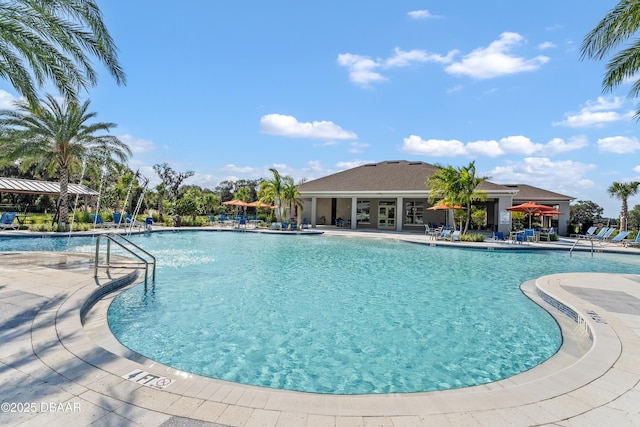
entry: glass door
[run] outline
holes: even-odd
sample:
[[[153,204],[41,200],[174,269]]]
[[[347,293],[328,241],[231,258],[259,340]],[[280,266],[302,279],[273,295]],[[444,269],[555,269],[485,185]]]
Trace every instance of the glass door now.
[[[395,207],[395,202],[379,202],[378,219],[378,228],[385,229],[395,229],[396,223]]]

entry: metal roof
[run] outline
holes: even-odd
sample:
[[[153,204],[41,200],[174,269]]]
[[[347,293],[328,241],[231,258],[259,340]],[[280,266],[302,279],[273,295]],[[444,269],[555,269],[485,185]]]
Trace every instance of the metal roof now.
[[[57,182],[42,181],[22,179],[12,178],[6,178],[0,177],[0,193],[38,194],[49,195],[59,195],[60,191],[59,183]],[[83,185],[70,183],[68,186],[68,193],[73,194],[93,196],[98,196],[97,192]]]

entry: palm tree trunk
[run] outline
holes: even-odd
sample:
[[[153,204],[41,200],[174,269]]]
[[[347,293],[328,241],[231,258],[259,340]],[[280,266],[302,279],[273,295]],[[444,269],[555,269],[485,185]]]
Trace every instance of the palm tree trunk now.
[[[68,168],[62,167],[60,170],[60,177],[59,181],[60,189],[59,224],[69,224],[68,196],[68,187],[69,173]]]

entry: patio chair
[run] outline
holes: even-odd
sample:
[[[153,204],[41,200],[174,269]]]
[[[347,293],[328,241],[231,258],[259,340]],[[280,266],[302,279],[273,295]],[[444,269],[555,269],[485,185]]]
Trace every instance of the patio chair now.
[[[307,221],[307,218],[303,218],[303,220],[301,228],[303,230],[307,230],[309,229],[309,225]]]
[[[543,240],[543,239],[547,241],[551,241],[551,236],[556,234],[555,228],[553,227],[548,230],[549,231],[539,233],[538,238],[539,240]]]
[[[512,242],[520,244],[524,242],[528,242],[528,240],[527,236],[524,231],[514,231],[516,232],[511,232],[510,239]]]
[[[19,228],[19,224],[14,224],[14,220],[16,217],[16,212],[4,212],[0,218],[0,229],[6,230],[7,229],[17,229]]]
[[[451,229],[442,229],[440,234],[438,237],[439,240],[447,240],[451,239],[451,233],[452,233]]]
[[[496,241],[505,241],[504,233],[500,231],[494,231],[492,237],[493,240]]]
[[[453,241],[460,241],[460,236],[461,232],[460,230],[456,230],[450,235],[450,239],[453,243]]]

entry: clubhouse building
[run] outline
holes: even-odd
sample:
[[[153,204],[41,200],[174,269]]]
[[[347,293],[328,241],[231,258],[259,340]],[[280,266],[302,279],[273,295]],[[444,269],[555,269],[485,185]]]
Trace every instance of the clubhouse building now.
[[[438,167],[424,162],[412,162],[399,160],[368,164],[303,183],[298,188],[303,205],[303,215],[312,227],[319,225],[341,225],[353,229],[375,229],[399,231],[424,231],[425,224],[453,224],[453,209],[431,210],[430,193],[425,183],[428,177],[438,172]],[[486,192],[487,200],[482,202],[473,202],[475,206],[484,207],[486,211],[487,230],[510,232],[512,227],[510,212],[506,208],[530,201],[555,207],[561,214],[551,218],[560,235],[566,235],[569,221],[569,204],[575,198],[523,184],[503,185],[485,181],[477,189]]]

